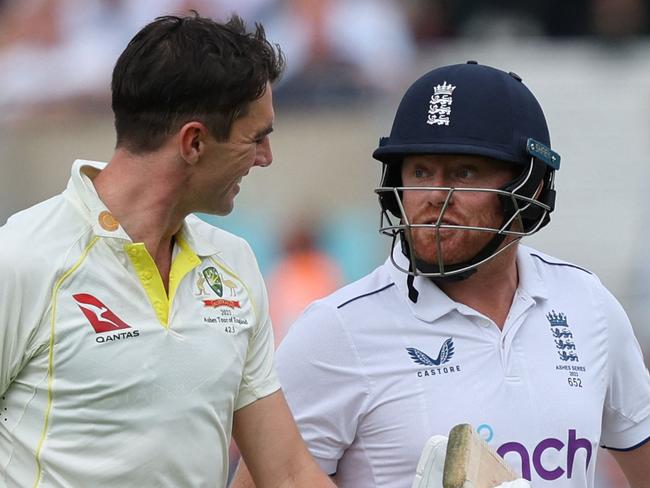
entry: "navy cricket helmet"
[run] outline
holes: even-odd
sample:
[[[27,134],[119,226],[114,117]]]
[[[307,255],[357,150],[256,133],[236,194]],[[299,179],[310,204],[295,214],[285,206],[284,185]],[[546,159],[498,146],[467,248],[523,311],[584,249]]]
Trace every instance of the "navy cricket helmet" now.
[[[383,163],[381,187],[376,189],[382,211],[381,232],[401,239],[403,252],[410,260],[408,274],[428,276],[435,280],[467,278],[480,265],[520,239],[537,231],[549,222],[555,203],[554,172],[559,169],[560,156],[551,149],[549,133],[545,117],[537,100],[518,75],[469,61],[465,64],[450,65],[432,70],[413,83],[402,98],[396,114],[389,137],[382,137],[372,156]],[[475,189],[471,191],[489,191],[498,193],[504,212],[502,226],[491,230],[441,224],[444,210],[436,224],[410,225],[402,205],[401,163],[408,155],[441,155],[445,154],[482,156],[511,163],[520,168],[512,181],[498,189]],[[422,262],[410,251],[411,231],[415,227],[452,228],[459,230],[492,232],[494,236],[478,254],[466,262],[445,265],[440,255],[437,263]],[[459,188],[435,188],[448,193],[448,200]],[[517,237],[501,246],[508,235]],[[394,224],[391,215],[400,220]]]

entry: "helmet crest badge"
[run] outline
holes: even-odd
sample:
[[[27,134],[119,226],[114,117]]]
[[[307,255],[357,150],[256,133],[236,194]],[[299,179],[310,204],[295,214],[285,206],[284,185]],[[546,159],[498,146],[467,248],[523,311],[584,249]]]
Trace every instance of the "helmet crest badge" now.
[[[430,105],[428,113],[427,124],[432,125],[449,125],[450,121],[451,107],[453,101],[452,94],[456,87],[444,81],[443,84],[439,84],[434,87],[434,93],[431,97],[430,101]]]

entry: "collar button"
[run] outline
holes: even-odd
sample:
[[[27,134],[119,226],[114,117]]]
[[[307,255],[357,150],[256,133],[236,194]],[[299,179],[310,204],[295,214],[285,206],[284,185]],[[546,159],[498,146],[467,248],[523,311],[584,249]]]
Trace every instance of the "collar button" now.
[[[119,223],[112,214],[108,211],[102,211],[98,217],[98,221],[101,228],[107,231],[112,232],[116,231],[119,227]]]

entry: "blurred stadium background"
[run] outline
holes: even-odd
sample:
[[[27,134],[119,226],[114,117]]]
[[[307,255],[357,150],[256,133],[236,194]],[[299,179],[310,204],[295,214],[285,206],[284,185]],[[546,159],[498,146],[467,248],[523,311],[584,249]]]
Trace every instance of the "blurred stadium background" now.
[[[414,79],[435,66],[474,60],[519,74],[540,100],[550,125],[553,147],[562,155],[562,167],[557,177],[558,201],[552,224],[527,243],[594,271],[626,307],[646,355],[650,359],[650,330],[646,306],[650,297],[649,207],[650,147],[650,7],[647,0],[53,0],[0,0],[0,225],[14,212],[59,192],[65,186],[73,159],[108,160],[114,145],[109,89],[112,65],[132,35],[155,16],[197,9],[201,14],[223,19],[235,10],[249,22],[259,21],[266,25],[268,36],[283,47],[289,62],[287,74],[275,88],[276,130],[272,136],[274,163],[270,169],[253,171],[246,179],[232,216],[204,219],[246,237],[255,250],[268,283],[279,338],[306,301],[365,274],[385,259],[389,244],[377,232],[379,213],[373,189],[378,184],[381,166],[370,157],[379,137],[388,134],[400,95]],[[598,488],[626,486],[605,457]]]

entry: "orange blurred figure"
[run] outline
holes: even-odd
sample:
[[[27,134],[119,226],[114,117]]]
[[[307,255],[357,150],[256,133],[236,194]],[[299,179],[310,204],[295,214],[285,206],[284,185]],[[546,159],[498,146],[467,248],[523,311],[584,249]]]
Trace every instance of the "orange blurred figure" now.
[[[330,294],[343,283],[342,273],[338,264],[318,247],[313,227],[308,224],[299,224],[288,232],[283,243],[283,256],[271,272],[267,279],[267,286],[269,291],[270,313],[273,324],[276,348],[279,344],[291,325],[309,303]]]

